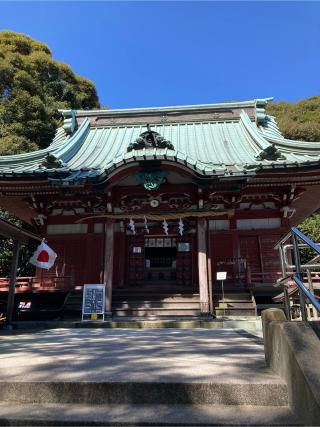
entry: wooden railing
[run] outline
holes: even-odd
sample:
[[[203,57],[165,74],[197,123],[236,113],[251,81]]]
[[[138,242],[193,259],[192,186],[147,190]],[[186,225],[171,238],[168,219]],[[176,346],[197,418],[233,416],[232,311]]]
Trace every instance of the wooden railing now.
[[[71,290],[75,288],[74,284],[72,280],[71,276],[55,276],[42,278],[26,276],[27,277],[16,277],[16,292],[38,291],[47,290]],[[0,277],[0,292],[7,292],[9,288],[9,278]]]
[[[216,269],[227,271],[227,277],[229,281],[246,283],[247,285],[264,284],[269,283],[273,285],[276,280],[281,277],[281,271],[277,271],[277,270],[265,272],[261,272],[252,271],[250,263],[247,259],[243,257],[238,258],[228,258],[220,260],[216,263]]]
[[[281,272],[279,271],[271,271],[269,272],[251,272],[248,276],[248,283],[255,283],[253,284],[260,283],[268,283],[273,284],[277,279],[281,277]]]

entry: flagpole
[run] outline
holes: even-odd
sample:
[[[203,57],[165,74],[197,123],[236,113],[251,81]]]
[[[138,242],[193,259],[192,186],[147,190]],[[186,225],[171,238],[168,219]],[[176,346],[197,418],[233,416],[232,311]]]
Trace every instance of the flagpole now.
[[[43,287],[43,280],[44,270],[45,269],[41,268],[41,274],[40,279],[41,287]]]

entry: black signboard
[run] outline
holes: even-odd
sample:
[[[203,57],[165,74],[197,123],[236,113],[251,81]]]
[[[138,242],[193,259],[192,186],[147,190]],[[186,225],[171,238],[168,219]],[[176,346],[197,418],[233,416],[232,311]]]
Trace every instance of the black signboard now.
[[[99,315],[104,320],[105,291],[105,284],[84,284],[83,295],[82,318],[82,320],[98,320]]]

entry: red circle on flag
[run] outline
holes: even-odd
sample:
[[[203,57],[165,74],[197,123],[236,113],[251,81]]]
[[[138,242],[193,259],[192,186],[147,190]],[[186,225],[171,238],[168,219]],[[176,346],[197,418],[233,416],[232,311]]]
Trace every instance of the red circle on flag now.
[[[49,255],[47,251],[43,250],[39,253],[39,254],[37,258],[37,261],[42,262],[48,262],[49,260]]]

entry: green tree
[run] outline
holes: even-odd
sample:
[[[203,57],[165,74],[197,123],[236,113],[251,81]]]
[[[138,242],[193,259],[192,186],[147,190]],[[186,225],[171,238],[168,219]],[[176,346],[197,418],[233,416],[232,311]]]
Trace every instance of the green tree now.
[[[285,137],[289,139],[307,141],[320,141],[320,96],[316,96],[294,103],[282,102],[272,103],[268,105],[267,110],[268,114],[275,116],[280,130]],[[299,227],[306,235],[316,242],[320,242],[320,213],[316,212],[310,217],[305,220]],[[315,255],[311,250],[303,250],[302,253],[303,261],[305,262]]]
[[[286,138],[295,140],[312,141],[320,141],[320,96],[315,96],[295,103],[281,102],[269,104],[267,110],[268,114],[275,116],[277,120],[280,130],[285,137]]]
[[[24,245],[21,247],[19,261],[17,271],[17,276],[33,276],[35,272],[35,267],[31,264],[28,261],[38,244],[38,242],[31,241],[28,245]],[[13,240],[0,237],[0,277],[5,277],[9,276],[12,258],[13,248]],[[17,226],[22,227],[27,230],[33,231],[31,226],[25,223],[21,220],[15,217],[4,210],[0,208],[0,218],[1,218]]]
[[[26,35],[10,31],[0,31],[0,155],[32,151],[49,145],[59,124],[61,119],[57,111],[60,108],[86,109],[99,108],[99,102],[94,84],[90,81],[75,74],[69,66],[52,58],[51,52],[47,45],[37,41]]]
[[[0,31],[0,155],[21,153],[43,148],[49,145],[61,120],[57,110],[61,108],[88,109],[100,107],[94,83],[75,74],[69,66],[53,59],[50,49],[43,43],[34,40],[26,35],[10,31]],[[13,242],[9,239],[0,239],[0,276],[8,276],[12,257]],[[34,267],[27,262],[35,247],[27,245],[21,248],[18,275],[33,275]],[[17,225],[27,227],[23,222],[0,209],[0,217],[10,221]]]
[[[308,218],[303,221],[298,227],[303,233],[315,242],[318,243],[320,242],[320,215],[319,210],[312,215]],[[313,249],[308,248],[304,248],[300,250],[301,259],[302,263],[306,263],[312,260],[317,254]]]

